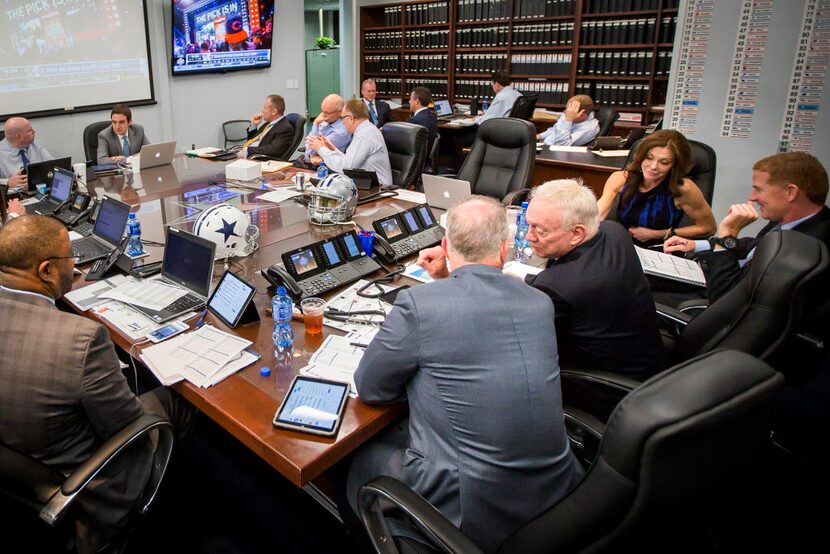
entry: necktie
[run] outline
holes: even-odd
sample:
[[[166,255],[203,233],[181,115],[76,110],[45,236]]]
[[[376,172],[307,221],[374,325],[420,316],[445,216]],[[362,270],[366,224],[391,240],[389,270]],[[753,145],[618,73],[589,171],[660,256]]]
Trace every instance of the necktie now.
[[[19,152],[22,162],[24,170],[25,168],[26,170],[30,162],[26,154],[26,150],[22,148]]]
[[[122,147],[123,155],[128,158],[131,154],[129,143],[129,142],[126,135],[122,139]]]
[[[265,123],[259,133],[254,137],[250,139],[245,142],[243,148],[247,148],[254,143],[260,141],[261,139],[266,133],[270,127],[270,123]]]
[[[369,110],[370,116],[375,126],[378,126],[379,120],[378,121],[378,116],[374,106],[374,102],[369,102],[368,106]]]

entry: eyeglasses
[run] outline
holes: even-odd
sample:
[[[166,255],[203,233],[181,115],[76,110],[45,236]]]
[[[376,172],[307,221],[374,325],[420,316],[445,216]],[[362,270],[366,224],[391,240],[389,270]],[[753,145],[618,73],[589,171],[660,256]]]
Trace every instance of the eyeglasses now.
[[[346,115],[341,115],[341,119],[351,118],[354,119],[354,116],[351,114],[344,114]]]
[[[44,261],[46,261],[56,259],[73,259],[73,260],[77,257],[73,255],[68,255],[70,256],[51,256],[47,257]]]

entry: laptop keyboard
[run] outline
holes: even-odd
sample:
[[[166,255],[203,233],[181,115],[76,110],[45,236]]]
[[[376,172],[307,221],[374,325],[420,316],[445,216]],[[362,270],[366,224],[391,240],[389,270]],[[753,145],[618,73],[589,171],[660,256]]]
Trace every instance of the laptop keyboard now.
[[[73,231],[74,231],[81,235],[85,237],[92,233],[94,227],[94,223],[87,221],[74,227]]]
[[[185,312],[204,304],[204,300],[190,294],[187,294],[165,307],[163,311],[181,313]]]
[[[104,249],[103,246],[93,239],[86,239],[86,238],[71,242],[73,256],[82,260],[101,256],[107,253],[111,249]]]
[[[55,210],[56,206],[51,203],[47,201],[43,200],[26,206],[27,213],[34,213],[38,214],[49,213],[53,212]]]

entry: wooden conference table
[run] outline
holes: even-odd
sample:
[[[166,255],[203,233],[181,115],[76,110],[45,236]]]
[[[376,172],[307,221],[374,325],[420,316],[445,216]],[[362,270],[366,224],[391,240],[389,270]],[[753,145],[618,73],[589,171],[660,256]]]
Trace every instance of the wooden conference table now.
[[[323,335],[306,335],[302,322],[293,322],[295,340],[292,355],[276,359],[272,341],[273,321],[266,313],[271,297],[266,291],[267,284],[259,270],[279,261],[283,252],[347,231],[347,226],[321,228],[310,225],[307,220],[307,209],[291,200],[278,204],[259,200],[258,196],[265,191],[239,187],[225,182],[224,163],[177,156],[172,165],[144,170],[138,175],[99,178],[89,182],[89,189],[98,195],[107,194],[138,206],[137,213],[142,225],[142,239],[164,243],[166,225],[191,230],[200,213],[213,203],[226,202],[249,214],[253,224],[260,228],[259,249],[251,255],[232,264],[231,269],[256,286],[254,300],[262,321],[232,331],[254,343],[252,347],[263,355],[259,361],[212,387],[201,388],[184,381],[173,386],[176,391],[297,486],[305,486],[404,413],[404,404],[374,407],[349,398],[337,438],[326,438],[274,428],[271,423],[275,412],[297,370],[307,364],[309,356],[319,347],[326,335],[340,332],[324,326]],[[381,200],[359,207],[356,218],[362,225],[370,227],[373,220],[411,207],[411,203],[392,198]],[[133,348],[133,343],[104,321],[98,320],[107,326],[115,343],[137,359],[143,345]],[[149,245],[146,263],[161,260],[164,248]],[[284,182],[295,170],[268,175],[270,183]],[[209,313],[205,319],[219,329],[230,330]],[[222,263],[216,263],[214,270],[214,286],[224,271]],[[265,378],[259,374],[262,366],[271,367],[271,375]],[[81,275],[75,279],[75,288],[88,284]],[[79,267],[85,273],[92,264]]]

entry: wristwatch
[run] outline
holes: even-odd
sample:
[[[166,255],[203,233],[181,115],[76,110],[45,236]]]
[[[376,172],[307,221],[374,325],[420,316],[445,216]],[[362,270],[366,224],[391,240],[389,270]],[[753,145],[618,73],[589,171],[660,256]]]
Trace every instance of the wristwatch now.
[[[736,237],[729,235],[731,236],[721,237],[713,236],[708,239],[711,248],[713,251],[717,244],[727,250],[735,250],[738,245],[738,241]]]

